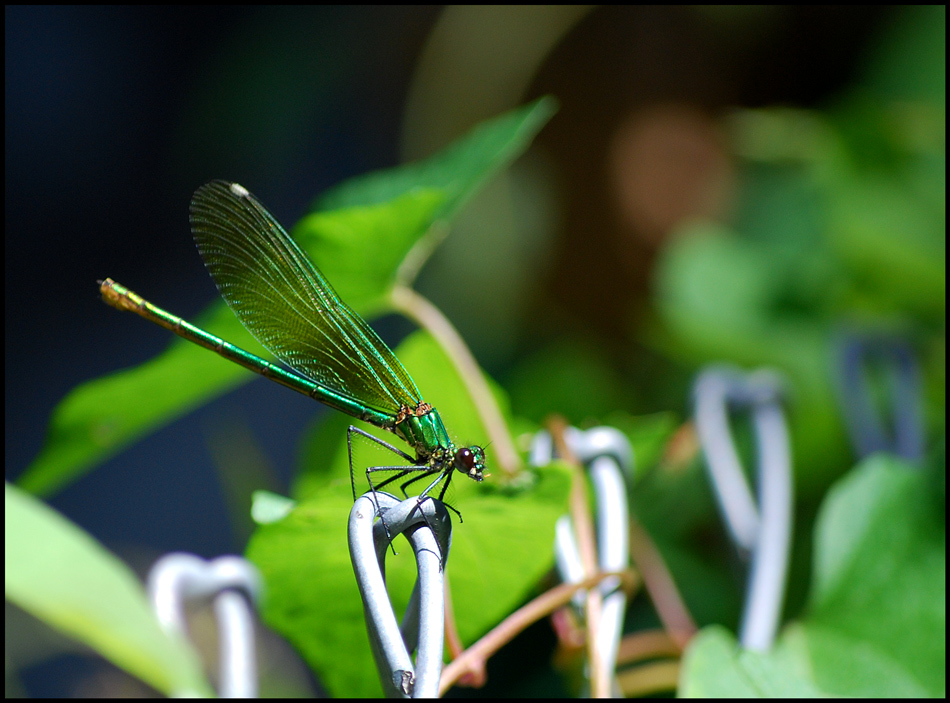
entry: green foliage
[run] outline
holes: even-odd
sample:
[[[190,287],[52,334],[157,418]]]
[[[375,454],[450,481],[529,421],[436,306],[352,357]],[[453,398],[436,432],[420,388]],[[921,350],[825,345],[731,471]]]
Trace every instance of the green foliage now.
[[[882,454],[867,459],[829,492],[815,530],[815,560],[809,608],[802,619],[787,625],[772,653],[762,654],[741,650],[732,636],[719,626],[708,627],[690,643],[680,683],[680,694],[693,697],[784,696],[829,695],[851,697],[943,697],[945,693],[946,621],[946,563],[943,505],[931,491],[932,477],[914,466]],[[931,472],[944,471],[943,466],[931,465]]]
[[[143,588],[133,572],[122,562],[81,529],[41,502],[16,487],[5,483],[5,594],[7,599],[47,623],[97,651],[115,664],[167,695],[206,695],[211,692],[196,654],[184,639],[164,633],[158,626]]]
[[[522,362],[509,376],[506,386],[511,394],[513,403],[520,414],[538,423],[542,422],[553,409],[573,423],[582,424],[593,418],[602,418],[619,408],[631,408],[628,386],[612,368],[606,354],[592,343],[581,340],[566,340],[549,345]]]
[[[292,233],[354,310],[368,315],[384,311],[398,272],[409,257],[418,268],[432,247],[413,252],[433,226],[449,218],[486,180],[520,154],[553,112],[553,100],[544,99],[486,123],[427,161],[360,178],[323,197],[321,209],[304,217]],[[254,515],[262,523],[248,550],[266,576],[268,599],[263,611],[267,621],[297,645],[336,694],[378,694],[358,596],[347,555],[345,524],[352,503],[345,443],[346,418],[331,413],[310,447],[297,483],[297,502],[256,495]],[[121,666],[166,692],[206,691],[186,648],[162,636],[131,574],[88,539],[57,526],[61,519],[17,489],[7,489],[7,596],[56,628],[86,641]],[[32,491],[51,494],[123,447],[255,376],[196,346],[176,339],[165,353],[138,367],[89,382],[72,391],[54,412],[47,443],[20,482]],[[459,630],[468,643],[515,608],[549,567],[554,520],[563,512],[569,482],[566,473],[551,466],[517,491],[502,492],[458,478],[456,492],[467,521],[454,538],[451,560]],[[400,345],[399,356],[456,437],[483,442],[485,433],[454,367],[428,335],[418,332]],[[205,329],[255,353],[267,355],[223,304],[215,304],[198,322]],[[412,564],[405,558],[392,560],[389,583],[404,606]],[[82,586],[84,575],[98,588],[75,588],[77,573]],[[493,388],[502,409],[508,409],[501,390]],[[512,555],[521,568],[510,569]],[[489,466],[496,461],[488,448]]]
[[[445,204],[448,194],[444,189],[418,187],[394,197],[389,201],[364,205],[355,205],[334,211],[313,213],[302,218],[291,231],[292,236],[305,251],[311,252],[320,269],[343,300],[364,317],[385,310],[388,293],[396,282],[396,272],[413,248],[430,228]]]
[[[346,548],[346,516],[352,506],[348,477],[315,490],[281,521],[261,527],[251,540],[246,555],[260,568],[269,590],[261,611],[268,624],[289,639],[318,674],[330,693],[351,697],[379,696],[381,691],[367,638],[361,603]],[[465,522],[456,526],[447,567],[457,623],[464,644],[470,644],[521,603],[550,566],[554,521],[563,513],[569,482],[568,473],[553,466],[542,470],[532,490],[511,496],[484,488],[467,490],[459,503]],[[387,555],[387,585],[397,616],[405,610],[415,576],[415,561],[405,540],[396,541],[398,556]]]
[[[825,488],[846,463],[849,450],[837,409],[833,368],[835,336],[843,330],[900,333],[914,341],[923,363],[928,391],[935,400],[928,406],[930,427],[943,426],[943,356],[939,350],[945,331],[945,146],[944,105],[928,100],[912,103],[889,101],[873,76],[826,112],[779,109],[738,111],[730,120],[736,151],[744,159],[738,209],[732,222],[690,222],[682,226],[659,260],[655,282],[657,322],[647,334],[650,345],[691,365],[728,360],[747,366],[770,366],[784,371],[791,380],[793,441],[800,486],[807,495]],[[929,74],[933,63],[916,67],[917,72]]]
[[[942,443],[945,430],[945,7],[912,7],[895,11],[895,23],[869,62],[861,83],[824,110],[761,109],[738,112],[729,121],[741,171],[739,197],[732,221],[685,223],[661,256],[655,276],[656,321],[645,336],[654,348],[692,367],[724,359],[749,367],[766,366],[781,369],[788,377],[798,517],[808,516],[826,488],[851,462],[834,385],[833,342],[841,330],[899,333],[914,345],[922,366],[928,431]],[[926,473],[884,455],[869,459],[837,482],[825,498],[814,532],[812,580],[805,612],[787,626],[771,653],[745,652],[722,626],[708,626],[690,644],[679,686],[680,695],[709,697],[834,695],[856,697],[945,696],[945,498],[943,458],[932,462]],[[723,573],[724,558],[712,563],[708,526],[716,515],[704,478],[695,465],[681,471],[654,471],[637,485],[636,512],[659,546],[698,622],[736,623],[739,603],[725,605],[739,590]],[[810,547],[797,545],[791,578],[795,579],[795,563]]]
[[[686,698],[751,698],[755,697],[786,698],[801,698],[820,697],[822,693],[784,659],[775,653],[761,653],[740,649],[735,638],[726,628],[719,626],[709,626],[693,639],[684,658],[684,667],[680,678],[679,695]]]
[[[816,530],[814,577],[803,637],[816,682],[828,693],[846,696],[943,696],[945,692],[946,631],[946,559],[943,509],[930,491],[930,476],[918,468],[882,454],[867,459],[828,493]],[[931,465],[931,470],[943,472],[945,468]]]
[[[740,167],[739,200],[732,221],[685,223],[658,258],[653,319],[643,336],[654,351],[690,370],[713,360],[779,368],[788,376],[797,499],[813,505],[831,482],[814,531],[812,582],[804,612],[794,612],[771,653],[745,652],[721,625],[706,626],[688,647],[678,692],[690,696],[943,696],[945,692],[945,485],[943,457],[922,472],[886,456],[873,457],[839,479],[851,460],[832,383],[832,342],[841,327],[905,332],[915,343],[923,365],[929,429],[945,433],[945,7],[907,8],[869,61],[860,84],[824,110],[760,109],[736,113],[729,122]],[[482,124],[453,145],[423,161],[353,179],[320,196],[292,233],[354,310],[367,316],[386,312],[393,285],[410,283],[458,211],[484,183],[524,151],[555,109],[548,97]],[[623,412],[635,402],[605,353],[594,345],[559,342],[520,364],[508,385],[518,417],[509,412],[506,392],[487,379],[511,431],[532,431],[550,410],[579,423],[609,422],[631,437],[638,465],[633,509],[660,549],[698,623],[734,623],[742,595],[709,526],[719,519],[699,462],[671,463],[664,454],[681,419],[669,412],[636,418]],[[263,573],[267,587],[262,613],[268,624],[293,642],[333,695],[367,696],[380,694],[347,550],[345,520],[352,504],[345,438],[348,417],[330,413],[308,433],[290,500],[270,493],[255,496],[256,529],[246,552]],[[24,493],[6,487],[7,598],[166,693],[207,691],[189,648],[161,634],[131,573],[96,543]],[[253,378],[249,372],[178,339],[161,355],[140,366],[88,382],[73,390],[54,411],[46,444],[19,484],[34,493],[51,494],[147,434]],[[468,645],[524,600],[549,568],[554,519],[564,512],[569,479],[561,466],[540,468],[518,492],[455,478],[450,499],[465,516],[454,532],[448,570],[460,635]],[[406,339],[396,352],[459,443],[480,442],[486,434],[454,367],[429,335],[419,331]],[[198,319],[198,325],[248,350],[267,355],[220,302]],[[398,611],[406,606],[414,567],[407,547],[388,559],[387,582]],[[488,467],[498,465],[489,446]]]
[[[292,231],[298,242],[354,311],[366,315],[383,313],[386,295],[396,281],[396,270],[434,224],[447,218],[493,174],[508,164],[528,146],[533,136],[554,113],[553,99],[542,99],[488,122],[426,161],[355,179],[327,195],[321,211],[305,217]],[[176,339],[165,353],[138,367],[87,382],[73,390],[54,410],[45,447],[17,482],[29,491],[45,495],[59,490],[123,448],[253,378],[253,374],[194,345]],[[255,354],[270,357],[220,300],[196,321],[202,328]],[[328,212],[326,203],[335,204],[336,209]]]

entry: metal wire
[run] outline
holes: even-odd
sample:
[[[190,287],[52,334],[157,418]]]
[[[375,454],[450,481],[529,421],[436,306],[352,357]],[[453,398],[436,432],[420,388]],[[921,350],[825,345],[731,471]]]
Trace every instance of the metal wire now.
[[[402,501],[389,494],[377,491],[359,497],[351,510],[348,528],[350,555],[362,599],[371,647],[385,694],[391,697],[436,697],[441,673],[444,631],[444,568],[451,544],[451,518],[443,503],[433,498],[420,499],[412,497]],[[401,533],[405,533],[416,557],[418,575],[401,628],[397,623],[385,583],[385,561],[390,542]],[[414,649],[417,653],[415,665],[410,654]],[[377,504],[382,519],[377,520]]]
[[[160,625],[167,630],[188,636],[185,614],[185,603],[191,600],[211,600],[219,635],[219,696],[228,698],[257,696],[258,678],[255,653],[252,607],[261,592],[261,579],[255,567],[243,558],[234,556],[220,557],[210,562],[188,553],[172,553],[161,558],[153,565],[148,577],[148,590]]]
[[[621,571],[629,566],[629,520],[626,479],[632,479],[634,469],[632,447],[622,432],[610,427],[597,427],[585,432],[569,426],[565,429],[564,438],[571,450],[588,469],[594,492],[599,568],[604,571]],[[598,586],[604,599],[595,643],[602,661],[614,672],[626,607],[626,595],[619,587],[621,582],[616,577],[603,580]],[[586,578],[570,517],[565,515],[557,520],[555,536],[555,558],[562,580],[566,583],[576,583]],[[554,457],[555,453],[552,438],[548,432],[538,432],[532,443],[530,460],[533,465],[547,465]],[[572,600],[576,608],[582,609],[586,595],[579,591]],[[615,680],[612,688],[619,693],[619,687]]]
[[[763,651],[771,647],[778,627],[785,590],[791,535],[792,497],[791,455],[787,428],[780,401],[784,384],[775,373],[765,370],[745,374],[731,367],[718,366],[707,369],[699,376],[694,386],[695,419],[711,482],[729,532],[741,555],[751,560],[746,599],[740,630],[740,643],[746,648]],[[737,410],[747,410],[750,414],[757,447],[758,507],[742,469],[729,424],[729,414]]]
[[[918,362],[911,346],[902,338],[854,333],[843,333],[836,342],[837,386],[850,436],[857,453],[861,458],[878,451],[887,451],[913,461],[919,460],[924,454],[922,407],[922,385]],[[871,364],[878,365],[890,383],[887,396],[891,418],[883,417],[875,406],[866,372]],[[885,429],[890,424],[893,431]]]

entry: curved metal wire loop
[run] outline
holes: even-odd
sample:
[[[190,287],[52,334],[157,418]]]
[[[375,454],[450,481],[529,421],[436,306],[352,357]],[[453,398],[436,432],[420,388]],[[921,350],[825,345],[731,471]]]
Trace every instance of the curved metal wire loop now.
[[[602,571],[622,571],[629,566],[629,521],[627,483],[633,477],[634,459],[630,443],[622,433],[611,427],[598,427],[585,431],[570,426],[565,430],[564,438],[570,448],[588,470],[595,498],[598,565]],[[600,623],[597,632],[597,645],[602,660],[614,670],[622,631],[626,605],[626,594],[621,590],[619,578],[604,579],[598,587],[603,597]],[[564,515],[557,521],[555,537],[555,557],[562,580],[566,583],[578,583],[586,577],[570,516]],[[550,462],[556,455],[551,435],[544,431],[537,434],[532,443],[530,460],[533,465],[542,465]],[[587,596],[581,591],[574,595],[573,604],[580,610]],[[619,686],[615,681],[612,689],[619,694]]]
[[[350,554],[362,600],[371,647],[385,694],[392,697],[437,697],[441,671],[444,631],[444,568],[451,542],[451,521],[448,511],[442,502],[430,497],[422,500],[412,497],[401,501],[388,493],[377,491],[361,495],[351,509],[348,528]],[[418,575],[401,627],[397,622],[385,583],[385,562],[390,542],[404,532],[416,557]],[[410,654],[414,649],[417,653],[415,665]],[[375,511],[378,503],[380,514]]]
[[[188,553],[172,553],[161,558],[153,566],[148,575],[148,588],[153,607],[163,629],[188,636],[184,604],[190,600],[205,600],[210,599],[219,631],[219,693],[221,697],[256,697],[258,686],[252,607],[261,592],[261,579],[255,567],[245,559],[235,556],[222,557],[209,561]]]
[[[920,460],[924,453],[922,385],[918,360],[910,344],[900,337],[854,333],[842,333],[835,343],[837,368],[836,373],[838,390],[851,440],[858,454],[861,458],[878,451],[887,451],[913,461]],[[886,400],[890,417],[884,416],[875,405],[868,372],[873,365],[881,371],[887,386]]]
[[[787,426],[781,404],[784,383],[777,374],[768,370],[759,370],[747,374],[729,366],[713,366],[701,373],[694,385],[695,420],[711,482],[730,535],[742,556],[752,561],[739,640],[744,647],[761,651],[770,648],[777,631],[784,594],[790,549],[792,510],[792,479],[790,446]],[[738,410],[749,412],[757,447],[756,469],[758,501],[757,505],[742,467],[729,424],[729,414]]]

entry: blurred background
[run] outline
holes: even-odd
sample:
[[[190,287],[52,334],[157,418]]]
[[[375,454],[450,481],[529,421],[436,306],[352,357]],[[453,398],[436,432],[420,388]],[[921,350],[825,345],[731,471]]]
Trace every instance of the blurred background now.
[[[218,296],[189,236],[187,209],[194,188],[214,178],[238,181],[255,193],[289,229],[322,190],[352,176],[430,155],[479,122],[546,93],[562,106],[528,153],[470,204],[420,277],[417,287],[452,319],[484,368],[510,392],[514,414],[538,423],[555,411],[579,426],[649,415],[673,429],[685,420],[694,371],[709,360],[778,367],[790,380],[797,489],[805,512],[856,459],[835,394],[832,340],[843,331],[902,336],[922,366],[925,449],[942,443],[945,415],[945,9],[884,7],[634,7],[112,8],[6,7],[5,459],[7,480],[15,479],[39,452],[51,409],[77,384],[152,358],[170,342],[168,332],[112,311],[99,301],[95,280],[109,276],[188,320]],[[215,470],[215,446],[240,439],[271,476],[273,490],[286,490],[302,433],[322,408],[259,380],[137,443],[52,499],[51,503],[140,570],[168,550],[187,550],[206,556],[242,551],[244,540]],[[47,696],[138,692],[118,675],[8,607],[7,647],[20,669],[16,692]],[[389,317],[376,326],[394,344],[410,327]]]

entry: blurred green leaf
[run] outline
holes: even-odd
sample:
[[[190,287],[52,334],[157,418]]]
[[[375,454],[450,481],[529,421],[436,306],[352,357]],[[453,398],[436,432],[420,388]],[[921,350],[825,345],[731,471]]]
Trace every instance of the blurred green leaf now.
[[[945,106],[946,74],[946,5],[912,5],[893,8],[891,21],[884,23],[882,33],[868,62],[864,83],[874,90],[878,96],[900,100],[925,100]]]
[[[284,496],[263,490],[253,492],[251,513],[253,520],[257,523],[263,525],[278,522],[286,517],[296,505],[295,501]]]
[[[759,654],[740,649],[732,635],[717,627],[706,629],[690,643],[684,660],[679,695],[713,697],[829,695],[851,697],[945,697],[946,611],[945,522],[941,500],[930,493],[932,477],[918,467],[884,454],[869,458],[833,487],[824,503],[815,532],[815,560],[810,602],[805,619],[786,627],[771,653]]]
[[[362,206],[388,201],[419,187],[439,189],[447,194],[446,200],[433,219],[449,219],[492,176],[503,169],[526,150],[536,135],[557,110],[557,103],[554,98],[547,96],[478,125],[467,134],[432,156],[424,160],[354,178],[326,192],[317,199],[313,209],[319,211],[332,210]]]
[[[934,212],[925,206],[896,179],[872,176],[853,179],[837,188],[829,202],[829,238],[838,256],[848,267],[866,296],[873,296],[883,314],[901,311],[938,323],[945,315],[946,270],[945,221],[943,214]]]
[[[850,452],[839,411],[834,382],[832,338],[843,326],[908,335],[923,355],[927,341],[945,336],[945,126],[928,117],[934,110],[920,104],[889,104],[859,92],[844,97],[832,114],[786,109],[746,110],[733,115],[730,122],[738,151],[747,158],[734,228],[711,222],[685,223],[662,254],[656,268],[657,323],[648,331],[649,341],[672,356],[696,365],[727,360],[745,366],[775,366],[789,376],[792,393],[790,413],[799,484],[806,495],[829,484]],[[942,363],[927,363],[926,393],[931,398],[944,376]],[[945,413],[941,404],[929,404],[928,425],[942,426]]]
[[[523,360],[510,372],[506,386],[511,394],[514,407],[518,414],[540,423],[550,414],[556,412],[577,425],[593,418],[601,418],[618,408],[629,408],[633,405],[627,385],[615,370],[603,349],[590,342],[575,339],[555,341]]]
[[[825,694],[804,678],[797,675],[784,658],[774,653],[760,653],[740,648],[734,636],[721,626],[711,626],[701,631],[691,642],[684,656],[678,692],[678,696],[688,698],[751,698],[755,697],[804,698],[824,696]]]
[[[829,492],[817,524],[813,587],[802,635],[816,682],[830,694],[853,697],[882,696],[945,697],[946,631],[946,578],[945,517],[930,491],[931,478],[916,466],[881,453],[866,460]]]
[[[786,262],[768,244],[744,240],[726,228],[708,223],[697,223],[683,230],[658,263],[655,301],[662,323],[648,331],[650,343],[663,349],[669,356],[697,365],[723,359],[751,368],[766,365],[776,367],[788,376],[792,393],[789,410],[796,465],[804,468],[795,476],[805,494],[827,485],[850,453],[838,409],[830,371],[831,358],[830,323],[789,303],[788,287],[782,284],[794,275],[782,269]]]
[[[211,693],[196,654],[185,640],[163,633],[153,613],[142,585],[129,568],[83,531],[46,505],[14,486],[5,483],[5,591],[7,599],[63,633],[88,645],[116,665],[167,695],[207,695]]]

